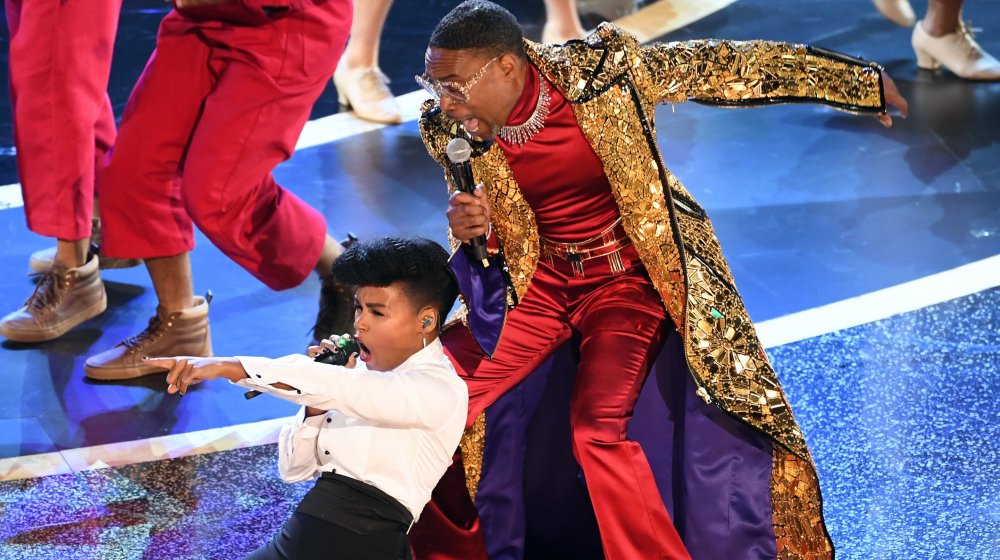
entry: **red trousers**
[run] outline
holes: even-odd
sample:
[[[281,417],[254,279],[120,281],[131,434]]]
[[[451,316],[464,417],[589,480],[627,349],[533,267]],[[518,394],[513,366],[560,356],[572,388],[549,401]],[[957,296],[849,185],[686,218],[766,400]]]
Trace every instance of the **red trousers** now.
[[[287,289],[304,281],[318,261],[327,234],[324,216],[276,183],[271,172],[281,162],[289,158],[314,103],[329,80],[347,41],[352,15],[351,0],[314,1],[285,12],[266,12],[250,2],[231,2],[199,9],[175,10],[162,20],[155,50],[128,101],[110,162],[101,172],[104,251],[108,256],[142,258],[173,256],[190,251],[194,245],[192,222],[223,252],[272,289]]]
[[[65,240],[77,240],[89,237],[95,185],[95,166],[115,140],[115,124],[107,89],[121,0],[66,0],[60,1],[6,0],[6,13],[10,34],[9,69],[17,161],[28,226],[34,233]]]
[[[509,313],[500,344],[492,360],[486,360],[466,328],[446,331],[443,342],[470,391],[468,425],[491,403],[530,374],[560,346],[569,340],[574,331],[581,333],[580,358],[570,407],[574,455],[583,470],[599,526],[605,555],[610,560],[689,558],[663,503],[650,468],[640,445],[626,438],[626,430],[643,383],[664,342],[669,320],[660,298],[633,251],[627,250],[632,256],[627,272],[616,274],[607,272],[576,279],[567,265],[562,271],[540,262],[528,290],[517,307]],[[459,557],[477,549],[476,536],[467,521],[452,524],[455,529],[448,539],[453,541]],[[451,505],[436,503],[427,508],[421,518],[438,516],[429,521],[437,541],[442,540],[442,510],[455,510]],[[430,555],[441,559],[447,555]]]

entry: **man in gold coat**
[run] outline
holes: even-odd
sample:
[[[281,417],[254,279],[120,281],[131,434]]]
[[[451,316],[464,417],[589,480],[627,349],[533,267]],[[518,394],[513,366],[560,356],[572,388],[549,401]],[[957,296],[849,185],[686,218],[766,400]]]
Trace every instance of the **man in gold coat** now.
[[[464,321],[445,332],[443,340],[470,392],[469,429],[462,447],[462,466],[446,476],[414,533],[414,548],[419,558],[562,557],[570,552],[532,552],[524,526],[540,516],[525,505],[524,476],[530,460],[521,444],[534,410],[503,411],[502,400],[568,342],[575,350],[569,411],[571,450],[585,481],[605,558],[620,560],[659,558],[832,558],[834,549],[825,527],[817,474],[801,432],[744,307],[706,213],[661,161],[654,124],[656,104],[693,100],[727,107],[814,101],[859,114],[872,114],[888,127],[887,104],[906,108],[892,81],[877,65],[812,47],[762,41],[689,41],[641,46],[634,37],[606,23],[584,40],[545,46],[526,41],[512,14],[484,0],[470,0],[457,7],[436,26],[425,57],[426,73],[416,79],[437,99],[425,104],[419,128],[429,153],[444,166],[452,194],[447,215],[456,244],[485,235],[492,265],[485,268],[459,248],[452,260],[461,284],[472,274],[485,294],[465,298]],[[675,375],[658,377],[662,421],[638,435],[636,406],[650,373],[657,368]],[[456,191],[446,149],[455,137],[472,143],[471,169],[479,186],[471,193]],[[463,506],[456,492],[462,477],[479,510]],[[570,517],[553,493],[547,512]],[[533,423],[538,430],[558,430],[559,419]],[[479,308],[499,299],[503,310],[491,314]],[[503,271],[507,286],[485,278]],[[554,466],[546,489],[559,485]]]

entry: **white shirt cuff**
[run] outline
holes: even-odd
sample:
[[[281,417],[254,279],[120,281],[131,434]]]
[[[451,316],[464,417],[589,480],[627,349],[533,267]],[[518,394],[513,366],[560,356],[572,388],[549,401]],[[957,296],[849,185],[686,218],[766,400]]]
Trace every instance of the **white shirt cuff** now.
[[[300,360],[294,355],[275,360],[261,357],[236,356],[247,373],[248,377],[237,382],[241,386],[258,389],[276,395],[302,395],[302,389],[288,390],[280,389],[273,386],[276,382],[294,386],[295,380],[288,379],[288,368],[275,367],[276,362],[294,363]],[[306,364],[312,361],[303,356]]]

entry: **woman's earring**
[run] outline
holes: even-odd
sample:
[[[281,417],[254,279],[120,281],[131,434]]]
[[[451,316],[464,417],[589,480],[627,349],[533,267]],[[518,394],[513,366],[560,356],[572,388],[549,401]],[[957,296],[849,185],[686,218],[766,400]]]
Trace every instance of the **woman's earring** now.
[[[433,317],[425,317],[422,321],[422,327],[426,329],[432,325],[434,321]],[[427,344],[426,339],[426,333],[422,333],[423,347],[426,347]]]

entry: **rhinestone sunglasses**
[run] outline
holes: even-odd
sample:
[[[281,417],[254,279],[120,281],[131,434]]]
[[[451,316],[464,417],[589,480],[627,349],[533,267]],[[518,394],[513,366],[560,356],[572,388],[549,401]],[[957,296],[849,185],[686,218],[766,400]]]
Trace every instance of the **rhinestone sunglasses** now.
[[[458,103],[467,103],[469,100],[469,92],[485,74],[488,67],[500,57],[499,55],[490,60],[474,74],[470,79],[463,83],[453,82],[448,81],[444,82],[440,82],[425,74],[415,76],[416,82],[425,90],[434,97],[439,100],[446,97],[451,100]]]

